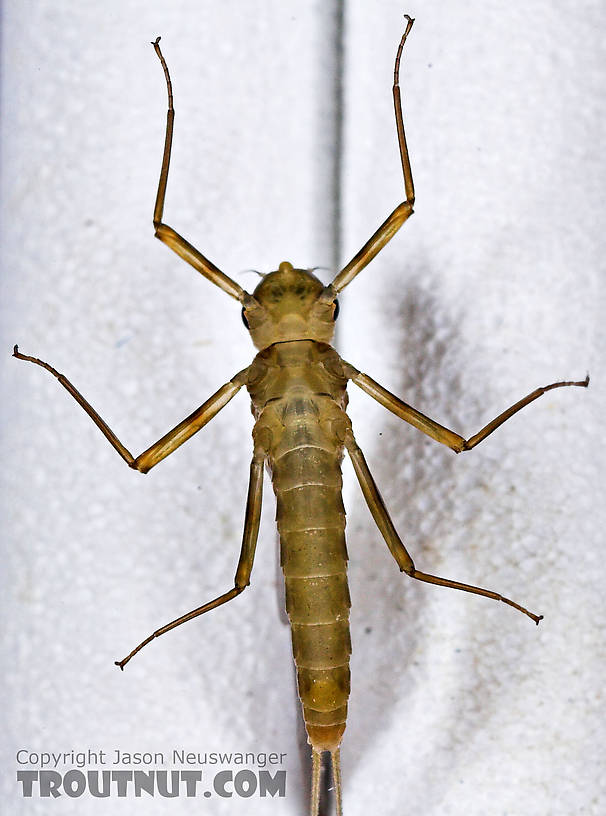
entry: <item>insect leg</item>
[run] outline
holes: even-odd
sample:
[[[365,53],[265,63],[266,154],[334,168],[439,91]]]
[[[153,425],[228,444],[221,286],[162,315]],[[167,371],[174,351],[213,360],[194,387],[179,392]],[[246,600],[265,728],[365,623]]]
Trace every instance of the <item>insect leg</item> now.
[[[16,344],[12,355],[20,359],[34,363],[48,370],[74,398],[89,416],[120,455],[131,468],[147,473],[151,468],[171,453],[205,425],[232,399],[246,381],[248,368],[240,372],[224,385],[200,407],[139,456],[135,457],[127,450],[107,424],[68,379],[49,364],[37,358],[22,354]]]
[[[254,559],[259,527],[262,502],[263,468],[265,457],[265,452],[256,447],[250,467],[250,475],[242,545],[233,588],[220,596],[161,627],[144,640],[121,661],[116,661],[116,665],[123,669],[133,656],[154,639],[184,623],[209,611],[237,597],[249,584]]]
[[[235,395],[246,381],[248,367],[235,375],[229,382],[225,384],[202,405],[148,449],[139,455],[130,466],[144,474],[175,450],[209,422]]]
[[[405,42],[414,22],[415,21],[406,14],[407,24],[399,45],[396,56],[394,70],[394,83],[392,89],[399,147],[403,173],[406,198],[388,217],[385,221],[354,257],[337,275],[332,284],[333,288],[338,292],[342,291],[353,279],[378,253],[391,239],[412,213],[415,197],[412,175],[404,128],[399,80],[399,71],[401,58]]]
[[[543,387],[539,387],[522,399],[511,406],[490,422],[477,433],[465,441],[463,450],[470,450],[489,435],[508,419],[524,407],[538,398],[548,391],[555,388],[571,386],[583,387],[587,388],[589,384],[589,375],[582,381],[566,381],[553,383]]]
[[[565,381],[553,383],[536,389],[525,397],[511,406],[490,422],[476,434],[466,439],[441,425],[405,403],[367,375],[359,372],[351,377],[352,381],[390,411],[437,441],[449,447],[457,453],[472,449],[513,415],[548,391],[556,388],[569,386],[588,387],[589,383],[589,375],[582,381]]]
[[[172,85],[167,65],[159,46],[160,36],[152,44],[161,63],[165,74],[168,96],[167,120],[162,165],[154,211],[154,216],[153,220],[156,236],[209,280],[228,294],[241,302],[249,297],[243,288],[220,270],[194,247],[173,229],[162,221],[165,197],[170,161],[175,112],[173,102]]]
[[[351,458],[354,468],[365,498],[372,515],[391,553],[402,571],[411,577],[421,581],[457,589],[480,595],[503,602],[526,614],[538,625],[543,616],[537,616],[515,602],[495,592],[475,586],[421,572],[415,568],[413,561],[400,538],[395,528],[361,450],[354,439],[353,435],[349,430],[345,439],[345,445]]]

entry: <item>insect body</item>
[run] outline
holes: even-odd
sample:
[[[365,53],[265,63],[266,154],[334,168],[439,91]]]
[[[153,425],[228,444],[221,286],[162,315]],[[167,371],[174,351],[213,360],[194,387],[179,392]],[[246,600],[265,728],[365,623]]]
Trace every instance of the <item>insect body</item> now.
[[[164,154],[154,213],[155,235],[201,273],[242,305],[242,317],[259,352],[251,365],[238,373],[194,412],[139,456],[133,456],[72,384],[47,363],[14,350],[15,356],[46,368],[71,393],[130,467],[146,473],[209,422],[244,385],[248,389],[254,412],[253,452],[241,552],[233,588],[154,632],[117,664],[121,669],[143,646],[171,629],[235,598],[249,585],[259,527],[264,464],[270,469],[277,505],[277,519],[299,693],[313,758],[311,814],[317,816],[320,796],[320,754],[331,752],[338,813],[342,813],[339,750],[345,727],[350,685],[349,595],[346,575],[345,516],[341,496],[341,458],[347,449],[371,513],[401,571],[418,580],[479,594],[511,605],[538,623],[541,617],[493,591],[418,571],[395,529],[352,430],[346,411],[348,381],[352,381],[394,414],[458,453],[475,447],[507,419],[548,390],[568,385],[587,386],[589,381],[559,382],[534,390],[467,440],[411,407],[341,358],[330,344],[338,311],[337,296],[387,243],[413,212],[414,190],[404,131],[399,84],[400,57],[413,21],[409,18],[397,51],[394,73],[393,98],[406,197],[327,287],[310,272],[283,261],[277,270],[266,275],[251,295],[226,275],[162,220],[169,166],[174,118],[171,80],[157,39],[153,44],[165,73],[169,99]]]

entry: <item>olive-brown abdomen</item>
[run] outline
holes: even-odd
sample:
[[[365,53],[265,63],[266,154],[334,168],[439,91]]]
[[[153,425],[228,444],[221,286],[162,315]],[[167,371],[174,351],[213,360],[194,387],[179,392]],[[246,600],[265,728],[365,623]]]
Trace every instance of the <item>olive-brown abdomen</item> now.
[[[293,650],[304,717],[309,740],[316,751],[333,750],[339,745],[345,726],[350,685],[349,659],[351,652],[349,625],[350,601],[346,573],[345,516],[341,495],[340,451],[333,440],[327,445],[316,417],[309,411],[304,419],[300,414],[296,423],[286,422],[284,433],[292,438],[293,447],[281,444],[281,455],[273,461],[273,483],[277,501],[277,521],[281,545],[281,562],[286,582],[286,606],[291,625]]]

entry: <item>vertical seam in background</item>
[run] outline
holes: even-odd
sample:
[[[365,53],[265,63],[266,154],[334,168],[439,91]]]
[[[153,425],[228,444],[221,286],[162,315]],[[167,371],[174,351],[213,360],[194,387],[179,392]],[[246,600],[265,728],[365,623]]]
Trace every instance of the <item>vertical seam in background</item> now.
[[[344,150],[345,141],[344,136],[344,92],[345,82],[344,71],[345,61],[344,57],[345,21],[345,0],[335,0],[334,15],[334,76],[332,94],[334,107],[333,128],[334,158],[332,166],[332,176],[330,186],[330,196],[335,203],[333,213],[332,236],[332,251],[331,266],[333,270],[333,278],[338,272],[342,261],[343,185]],[[335,346],[339,333],[338,322],[335,328]]]

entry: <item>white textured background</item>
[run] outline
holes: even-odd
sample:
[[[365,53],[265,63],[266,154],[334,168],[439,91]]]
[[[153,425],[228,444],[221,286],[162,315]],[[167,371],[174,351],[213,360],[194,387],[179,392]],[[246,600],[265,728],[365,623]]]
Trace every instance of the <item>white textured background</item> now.
[[[3,535],[2,812],[13,814],[301,814],[307,809],[306,748],[299,723],[288,631],[282,620],[273,499],[269,483],[252,587],[235,602],[147,646],[122,675],[112,664],[151,630],[230,587],[239,551],[251,446],[247,395],[241,393],[206,429],[145,478],[128,470],[84,414],[47,373],[8,357],[14,341],[71,377],[134,454],[156,440],[253,358],[236,304],[152,238],[151,218],[164,133],[166,91],[149,41],[161,33],[176,92],[176,132],[165,219],[247,289],[257,283],[249,268],[269,271],[285,258],[302,267],[346,262],[403,196],[389,86],[404,10],[417,17],[402,66],[405,118],[417,193],[416,215],[343,296],[338,346],[344,357],[425,412],[467,436],[537,385],[592,373],[592,387],[551,392],[471,453],[458,457],[405,426],[352,386],[351,410],[357,437],[419,569],[496,589],[546,616],[540,627],[500,604],[400,577],[345,466],[352,599],[353,687],[343,754],[346,816],[378,811],[384,816],[599,814],[606,812],[603,687],[605,656],[603,446],[605,269],[604,264],[604,5],[599,2],[394,2],[211,3],[207,1],[5,2],[2,21],[2,204]],[[15,750],[114,749],[287,751],[287,800],[22,800],[15,782]]]

